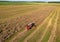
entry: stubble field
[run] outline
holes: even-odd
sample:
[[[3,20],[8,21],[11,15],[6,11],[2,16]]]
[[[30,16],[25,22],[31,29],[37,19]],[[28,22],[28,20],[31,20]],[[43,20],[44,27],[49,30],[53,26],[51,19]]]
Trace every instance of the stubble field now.
[[[60,6],[58,5],[52,4],[54,5],[50,4],[35,4],[37,5],[33,4],[34,5],[29,4],[31,5],[0,5],[0,42],[60,42]],[[27,31],[26,29],[26,25],[31,22],[35,22],[36,26],[37,27],[34,27],[31,29]]]

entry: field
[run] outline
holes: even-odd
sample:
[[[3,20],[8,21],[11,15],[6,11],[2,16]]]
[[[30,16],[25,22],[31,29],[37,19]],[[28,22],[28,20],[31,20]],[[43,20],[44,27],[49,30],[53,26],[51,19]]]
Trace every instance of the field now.
[[[18,4],[14,5],[16,4],[11,5],[12,3],[9,5],[10,4],[5,5],[1,4],[1,3],[0,1],[1,6],[0,4],[0,42],[60,42],[60,7],[59,3],[53,3],[55,4],[51,3],[34,3],[24,4],[22,5],[23,4]],[[31,28],[33,29],[28,30],[26,29],[26,25],[31,22],[35,22],[36,26],[36,27]]]

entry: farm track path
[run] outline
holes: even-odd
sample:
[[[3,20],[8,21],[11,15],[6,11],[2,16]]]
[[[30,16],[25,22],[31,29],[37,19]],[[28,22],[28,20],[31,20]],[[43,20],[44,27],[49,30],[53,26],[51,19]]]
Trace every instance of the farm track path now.
[[[52,21],[54,18],[55,14],[53,14],[53,15],[50,19],[47,26],[42,35],[40,39],[37,40],[37,42],[41,42],[43,39],[47,31],[52,23]]]

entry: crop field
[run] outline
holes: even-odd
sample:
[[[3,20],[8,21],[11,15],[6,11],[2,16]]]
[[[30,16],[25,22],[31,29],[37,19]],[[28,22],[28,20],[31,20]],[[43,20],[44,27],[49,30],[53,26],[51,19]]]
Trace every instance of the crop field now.
[[[20,5],[22,4],[18,5],[20,4],[16,5],[18,4],[14,5],[16,4],[10,5],[12,4],[8,5],[0,5],[0,42],[60,42],[60,5],[56,3],[57,4],[45,3],[46,4],[42,3],[33,3],[35,4],[31,3],[33,4],[26,4]],[[32,22],[33,22],[36,24],[36,27],[31,28],[33,29],[27,30],[26,27],[27,29],[26,25]]]

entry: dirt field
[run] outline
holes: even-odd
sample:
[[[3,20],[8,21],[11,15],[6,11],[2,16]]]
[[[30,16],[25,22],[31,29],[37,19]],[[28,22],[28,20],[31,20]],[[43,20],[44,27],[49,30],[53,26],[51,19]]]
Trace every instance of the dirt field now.
[[[1,5],[0,8],[0,36],[1,34],[0,38],[0,42],[60,42],[60,6],[58,5],[53,4],[55,5],[48,5],[50,4],[42,5],[44,4],[40,5],[42,4],[38,5],[40,4],[36,5],[8,5],[4,6],[6,5]],[[35,22],[36,26],[37,27],[34,27],[31,29],[27,31],[26,26],[29,22],[30,23],[31,22]]]

